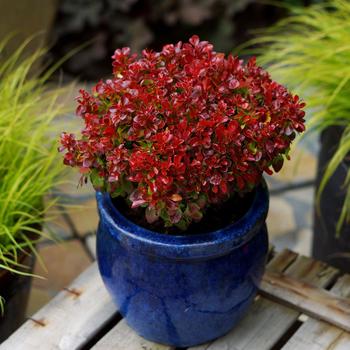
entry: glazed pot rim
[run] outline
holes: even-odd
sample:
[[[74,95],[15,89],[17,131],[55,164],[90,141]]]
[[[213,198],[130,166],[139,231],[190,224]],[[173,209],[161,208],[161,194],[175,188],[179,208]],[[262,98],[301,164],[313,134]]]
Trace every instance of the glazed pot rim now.
[[[239,247],[251,239],[261,228],[264,225],[268,210],[269,202],[269,198],[267,186],[265,180],[262,180],[260,184],[255,188],[255,194],[250,207],[246,213],[236,222],[220,229],[207,233],[191,235],[169,235],[149,230],[134,223],[121,214],[119,210],[115,207],[109,193],[96,192],[96,196],[100,218],[102,224],[108,225],[110,234],[121,242],[142,253],[169,258],[181,259],[204,258],[212,257],[226,254],[230,251]]]

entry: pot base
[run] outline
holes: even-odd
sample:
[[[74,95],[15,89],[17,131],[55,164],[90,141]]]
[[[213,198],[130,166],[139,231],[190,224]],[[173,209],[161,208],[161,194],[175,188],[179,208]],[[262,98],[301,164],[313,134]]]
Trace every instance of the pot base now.
[[[32,279],[30,276],[23,276],[11,273],[4,270],[0,274],[0,295],[5,299],[4,314],[0,316],[0,344],[5,340],[19,327],[20,327],[25,320],[25,315],[28,302]],[[28,254],[21,262],[22,264],[31,267],[30,272],[32,272],[34,264],[34,256]]]

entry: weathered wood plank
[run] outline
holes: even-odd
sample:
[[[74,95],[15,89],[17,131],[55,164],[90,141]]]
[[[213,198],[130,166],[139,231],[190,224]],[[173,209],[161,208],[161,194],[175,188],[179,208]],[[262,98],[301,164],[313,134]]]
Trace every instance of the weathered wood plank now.
[[[308,319],[297,331],[283,348],[283,350],[322,350],[326,349],[339,350],[350,350],[350,334],[334,326],[324,322],[313,319]],[[340,278],[332,289],[332,293],[344,298],[350,298],[350,275],[345,275]]]
[[[230,333],[210,343],[191,348],[191,350],[221,350],[225,349],[236,350],[255,350],[270,349],[271,347],[285,330],[291,327],[294,321],[298,316],[297,312],[287,307],[282,306],[263,298],[261,298],[254,303],[246,316],[237,325]],[[272,328],[275,333],[270,333]]]
[[[330,344],[330,346],[325,350],[349,350],[350,348],[350,338],[349,333],[343,332],[334,342]]]
[[[103,285],[95,263],[90,268],[74,281],[70,287],[63,291],[28,321],[12,336],[0,346],[0,350],[15,350],[19,349],[34,350],[49,350],[53,349],[68,350],[79,349],[101,329],[115,313],[115,307],[111,301]],[[294,294],[305,297],[310,294],[304,293],[303,288],[311,289],[314,293],[312,298],[320,304],[326,302],[328,308],[339,310],[350,310],[349,298],[350,294],[350,276],[346,276],[338,280],[331,292],[321,291],[313,286],[323,287],[329,284],[338,274],[337,270],[324,264],[286,250],[274,257],[269,263],[263,282],[269,285],[269,297],[276,298],[273,293],[278,294],[274,289],[292,290]],[[271,348],[294,323],[300,315],[299,311],[277,303],[262,296],[258,297],[245,318],[227,335],[215,341],[190,349],[203,350],[221,350],[225,349],[238,350],[266,350]],[[326,349],[339,350],[350,350],[350,334],[343,331],[325,322],[309,319],[293,336],[285,346],[284,350],[322,350]],[[93,349],[162,350],[170,350],[170,347],[149,342],[140,337],[129,328],[123,319],[93,347]],[[263,285],[262,294],[266,293]]]
[[[269,271],[278,272],[282,272],[286,269],[298,258],[298,254],[294,252],[287,249],[286,249],[279,253],[274,255],[274,256],[268,264],[267,266],[267,270]]]
[[[96,263],[95,263],[83,273],[66,289],[61,292],[48,304],[40,310],[6,341],[0,345],[0,350],[71,350],[78,349],[98,331],[116,313],[116,309],[111,300],[103,284],[97,269]]]
[[[310,316],[326,321],[347,331],[350,331],[350,299],[337,296],[332,292],[318,288],[310,284],[279,273],[271,272],[267,271],[263,278],[261,286],[262,295],[266,297],[271,298],[284,303],[301,311]]]
[[[262,297],[260,297],[252,306],[248,313],[236,327],[225,336],[210,343],[191,348],[193,350],[220,350],[224,349],[237,350],[269,350],[298,319],[300,312],[291,309]],[[299,278],[316,286],[322,287],[326,285],[334,278],[337,273],[336,269],[330,268],[324,264],[302,256],[298,256],[294,253],[286,250],[274,257],[268,265],[266,270],[276,273],[283,273],[295,279]]]
[[[124,319],[123,319],[94,346],[93,346],[91,350],[171,350],[175,348],[168,346],[154,343],[147,340],[139,336],[129,327]]]

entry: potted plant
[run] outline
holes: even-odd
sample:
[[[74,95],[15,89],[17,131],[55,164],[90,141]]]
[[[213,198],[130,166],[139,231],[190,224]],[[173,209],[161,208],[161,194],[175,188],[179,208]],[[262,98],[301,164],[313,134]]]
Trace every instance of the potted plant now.
[[[48,80],[49,73],[40,75],[38,71],[33,71],[32,66],[39,67],[35,64],[42,56],[44,51],[38,51],[32,54],[24,54],[28,43],[25,43],[12,54],[6,55],[6,45],[3,41],[0,46],[1,59],[0,70],[0,224],[0,293],[2,313],[0,315],[0,343],[24,321],[29,293],[34,260],[37,253],[35,249],[36,242],[42,237],[47,236],[41,229],[46,210],[54,203],[53,199],[47,198],[44,202],[44,197],[58,181],[58,177],[62,174],[63,168],[57,158],[57,146],[55,142],[49,142],[53,128],[52,121],[63,109],[56,101],[61,92],[57,89],[45,91],[44,84]]]
[[[313,5],[307,8],[293,8],[292,16],[286,19],[269,29],[268,33],[257,39],[259,43],[264,43],[259,61],[268,67],[275,76],[289,84],[296,92],[307,96],[309,112],[308,117],[309,130],[319,132],[321,136],[321,143],[316,184],[316,198],[314,216],[313,255],[317,258],[332,264],[345,271],[350,271],[349,257],[350,247],[350,115],[350,73],[348,63],[350,59],[350,49],[348,43],[350,36],[350,6],[349,2],[338,0]]]
[[[268,191],[262,177],[263,172],[271,173],[280,169],[296,132],[304,131],[304,104],[277,83],[251,59],[245,64],[237,58],[213,51],[213,45],[194,36],[187,43],[164,46],[161,52],[144,50],[140,59],[127,48],[116,50],[113,59],[113,77],[96,85],[91,94],[81,89],[76,113],[83,118],[85,125],[80,138],[65,132],[61,138],[65,164],[79,168],[83,184],[89,177],[96,190],[100,219],[97,237],[98,263],[102,277],[118,308],[130,326],[147,339],[176,346],[190,346],[208,341],[229,331],[242,315],[254,298],[264,269],[268,246],[268,241],[265,220],[268,209]]]

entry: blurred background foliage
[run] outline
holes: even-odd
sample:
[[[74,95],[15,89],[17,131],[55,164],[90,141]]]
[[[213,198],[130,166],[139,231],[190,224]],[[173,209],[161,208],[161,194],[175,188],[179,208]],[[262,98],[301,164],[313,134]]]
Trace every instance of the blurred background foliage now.
[[[312,1],[308,0],[282,0],[278,6],[271,3],[247,0],[122,0],[62,0],[57,2],[57,11],[50,41],[53,45],[50,52],[54,60],[57,60],[84,42],[92,41],[88,46],[66,62],[62,67],[66,77],[73,76],[85,80],[95,80],[110,74],[110,58],[117,47],[129,46],[135,51],[140,52],[144,47],[159,49],[166,43],[172,43],[186,40],[193,34],[197,34],[203,39],[213,42],[217,51],[229,52],[236,46],[251,38],[255,29],[267,27],[288,14],[288,10],[283,6],[294,5],[308,6]]]

